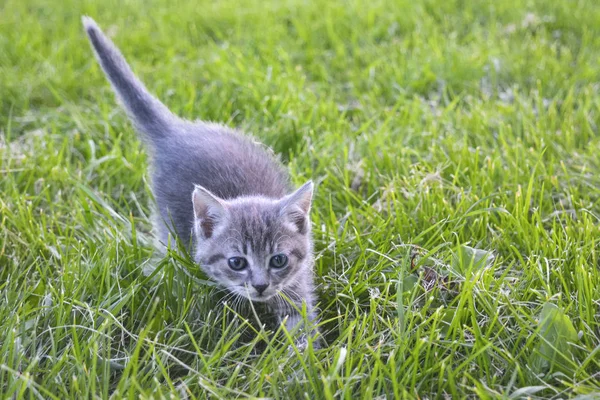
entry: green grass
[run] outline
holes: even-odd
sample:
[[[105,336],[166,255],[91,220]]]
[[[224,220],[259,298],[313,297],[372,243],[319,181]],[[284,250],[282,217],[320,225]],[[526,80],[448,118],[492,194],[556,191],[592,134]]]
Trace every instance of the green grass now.
[[[575,397],[600,392],[600,134],[600,4],[595,0],[484,0],[314,1],[290,0],[150,1],[2,0],[0,7],[0,386],[3,398],[177,397],[200,398],[443,398]],[[214,290],[190,262],[174,253],[162,258],[153,252],[146,154],[93,58],[79,21],[83,13],[92,16],[114,39],[148,87],[183,117],[220,121],[250,132],[281,154],[297,183],[311,177],[318,183],[313,212],[321,318],[328,346],[316,351],[288,352],[289,338],[264,331],[244,321],[227,305],[215,301]]]

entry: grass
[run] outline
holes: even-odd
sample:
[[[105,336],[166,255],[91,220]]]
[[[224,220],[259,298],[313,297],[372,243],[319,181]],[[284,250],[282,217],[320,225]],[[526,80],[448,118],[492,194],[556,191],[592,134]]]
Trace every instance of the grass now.
[[[0,388],[3,398],[257,398],[522,398],[592,398],[600,392],[600,280],[599,257],[600,181],[600,7],[595,0],[481,0],[315,1],[288,0],[146,1],[4,0],[0,5]],[[329,344],[324,349],[288,352],[289,337],[269,333],[242,319],[227,305],[214,301],[214,290],[189,260],[172,253],[163,258],[153,254],[146,154],[93,58],[80,24],[81,14],[91,15],[110,33],[149,88],[180,116],[223,122],[250,132],[281,154],[298,184],[311,176],[318,184],[313,212],[322,329]]]

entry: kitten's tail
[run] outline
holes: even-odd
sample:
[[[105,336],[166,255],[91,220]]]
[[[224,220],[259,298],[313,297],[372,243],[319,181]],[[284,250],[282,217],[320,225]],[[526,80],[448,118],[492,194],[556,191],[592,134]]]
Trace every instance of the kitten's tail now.
[[[148,91],[141,81],[136,77],[118,48],[105,35],[92,18],[83,15],[82,21],[98,61],[128,114],[137,128],[151,139],[158,139],[166,135],[178,119],[169,111],[167,107],[152,95]]]

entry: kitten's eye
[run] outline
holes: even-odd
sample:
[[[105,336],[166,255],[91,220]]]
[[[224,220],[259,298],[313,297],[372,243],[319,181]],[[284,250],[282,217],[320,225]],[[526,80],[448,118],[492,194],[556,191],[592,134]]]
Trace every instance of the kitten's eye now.
[[[288,259],[286,255],[282,254],[280,254],[273,256],[270,260],[270,267],[275,268],[282,268],[286,266],[288,262]]]
[[[231,269],[238,271],[243,270],[247,265],[247,261],[245,258],[241,257],[232,257],[228,259],[228,264]]]

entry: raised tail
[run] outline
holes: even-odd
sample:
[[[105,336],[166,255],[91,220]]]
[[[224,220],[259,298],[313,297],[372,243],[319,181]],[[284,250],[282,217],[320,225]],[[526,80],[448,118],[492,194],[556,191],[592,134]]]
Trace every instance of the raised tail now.
[[[173,129],[178,119],[169,111],[167,107],[152,95],[148,91],[144,85],[134,74],[121,53],[111,40],[107,38],[92,18],[83,15],[82,21],[97,58],[107,77],[125,109],[139,131],[151,139],[158,139],[167,135],[169,131]]]

